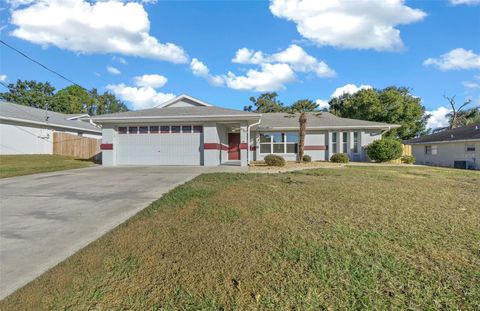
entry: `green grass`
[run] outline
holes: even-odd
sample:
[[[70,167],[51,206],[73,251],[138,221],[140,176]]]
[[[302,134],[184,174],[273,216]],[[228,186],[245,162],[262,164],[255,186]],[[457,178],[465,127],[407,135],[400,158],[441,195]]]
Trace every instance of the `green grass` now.
[[[55,155],[4,155],[0,157],[0,178],[34,174],[37,173],[59,171],[63,170],[87,167],[93,164],[92,162],[87,160],[70,157]]]
[[[18,291],[0,303],[0,310],[223,310],[244,309],[283,310],[343,310],[347,309],[398,310],[480,310],[480,173],[460,170],[410,167],[348,167],[343,169],[320,169],[280,174],[214,174],[202,175],[170,192],[137,215]]]

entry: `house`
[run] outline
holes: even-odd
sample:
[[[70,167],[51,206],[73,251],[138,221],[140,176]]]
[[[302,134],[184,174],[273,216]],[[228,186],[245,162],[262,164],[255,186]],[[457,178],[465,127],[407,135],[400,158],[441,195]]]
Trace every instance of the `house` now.
[[[0,101],[0,155],[17,154],[53,154],[53,132],[59,132],[100,139],[102,130],[91,122],[88,114],[80,114],[72,115],[64,114],[12,103],[4,101]]]
[[[412,153],[415,158],[417,164],[460,168],[467,169],[480,169],[480,124],[476,124],[447,130],[433,134],[420,137],[405,141],[404,144],[412,145]]]
[[[298,118],[285,113],[270,113],[260,114],[218,107],[186,95],[181,95],[154,108],[142,110],[101,115],[93,118],[94,122],[102,126],[103,137],[102,146],[103,165],[197,165],[214,166],[226,163],[234,163],[245,167],[251,160],[261,160],[268,154],[279,154],[287,160],[296,160],[298,148]],[[307,130],[305,145],[305,153],[311,156],[313,160],[328,160],[334,153],[347,153],[353,161],[366,161],[364,146],[381,137],[382,133],[398,126],[389,124],[341,118],[326,112],[317,117],[315,112],[308,115]]]

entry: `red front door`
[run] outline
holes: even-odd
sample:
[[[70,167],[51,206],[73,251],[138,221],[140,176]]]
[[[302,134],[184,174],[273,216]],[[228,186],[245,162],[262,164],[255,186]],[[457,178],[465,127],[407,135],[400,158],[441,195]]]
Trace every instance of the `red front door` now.
[[[240,160],[240,133],[228,133],[228,159],[231,160]]]

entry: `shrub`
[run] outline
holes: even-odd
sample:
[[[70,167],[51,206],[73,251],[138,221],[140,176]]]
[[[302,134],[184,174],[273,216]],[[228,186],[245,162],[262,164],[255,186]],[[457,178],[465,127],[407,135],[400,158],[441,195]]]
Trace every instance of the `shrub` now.
[[[286,163],[284,158],[280,156],[272,154],[268,154],[270,155],[265,156],[264,160],[267,166],[285,166]]]
[[[338,154],[334,154],[330,159],[331,162],[340,163],[347,163],[349,162],[349,158],[347,154],[343,153],[336,153]]]
[[[367,146],[366,150],[368,155],[370,159],[374,160],[376,162],[384,162],[397,159],[401,157],[403,149],[402,150],[402,145],[398,140],[392,139],[381,139],[375,141]]]
[[[414,156],[409,155],[405,155],[401,157],[401,162],[407,164],[411,164],[415,163],[416,160]]]
[[[303,162],[310,162],[312,161],[311,156],[308,155],[304,155],[302,159]]]

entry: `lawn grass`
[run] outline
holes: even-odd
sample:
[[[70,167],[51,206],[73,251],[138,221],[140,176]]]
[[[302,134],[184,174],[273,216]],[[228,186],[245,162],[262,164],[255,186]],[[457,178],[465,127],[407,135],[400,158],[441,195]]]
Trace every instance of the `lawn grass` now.
[[[253,309],[276,310],[290,309],[301,310],[389,309],[410,310],[480,310],[480,173],[448,169],[406,167],[348,167],[343,169],[321,169],[279,174],[212,174],[202,175],[170,192],[137,215],[4,300],[0,304],[0,310],[211,310]]]
[[[32,174],[44,172],[48,172],[87,167],[93,164],[91,161],[64,156],[54,155],[2,155],[0,158],[0,178],[2,178]]]

